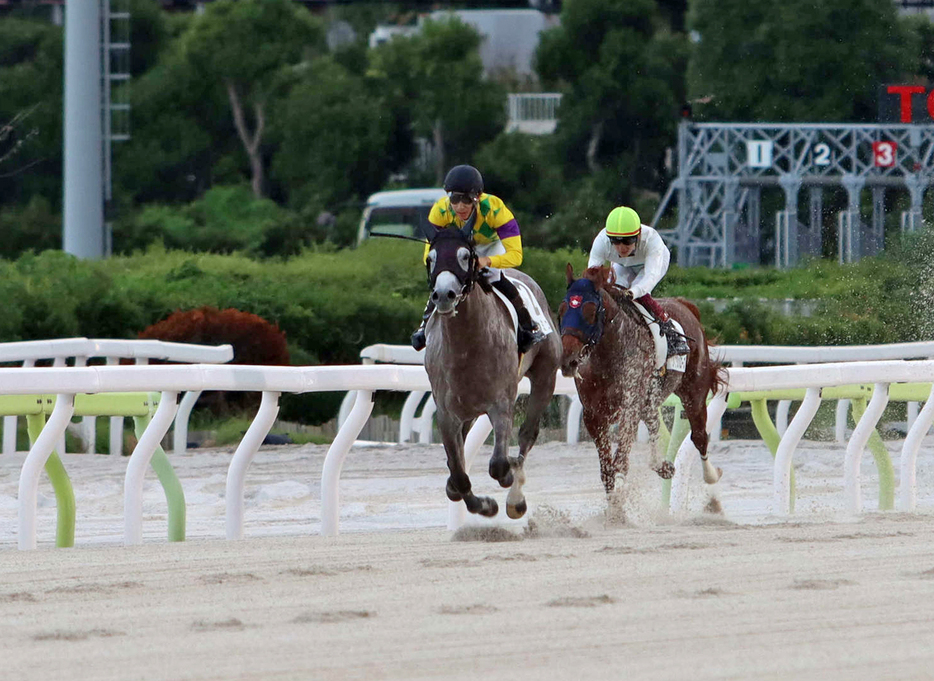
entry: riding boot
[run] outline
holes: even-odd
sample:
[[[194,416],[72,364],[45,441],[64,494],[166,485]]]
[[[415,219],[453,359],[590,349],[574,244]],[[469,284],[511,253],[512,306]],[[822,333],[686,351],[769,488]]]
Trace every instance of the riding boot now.
[[[411,335],[411,345],[416,351],[420,351],[426,347],[426,335],[425,328],[428,320],[434,311],[435,307],[434,303],[429,299],[427,304],[420,324],[417,330]]]
[[[669,318],[659,322],[659,329],[665,336],[667,340],[669,355],[685,355],[689,354],[690,348],[687,343],[685,337],[675,329],[669,316]]]
[[[504,276],[501,276],[499,280],[492,284],[505,295],[516,310],[518,323],[517,344],[519,354],[525,354],[537,343],[542,341],[546,336],[532,319],[515,285]]]

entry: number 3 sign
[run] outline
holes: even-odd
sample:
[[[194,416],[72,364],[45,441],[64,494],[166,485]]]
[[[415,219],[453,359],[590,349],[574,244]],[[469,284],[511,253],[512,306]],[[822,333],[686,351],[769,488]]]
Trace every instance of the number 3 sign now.
[[[877,141],[872,143],[873,157],[874,167],[894,167],[896,160],[896,154],[897,146],[895,142],[891,141]]]

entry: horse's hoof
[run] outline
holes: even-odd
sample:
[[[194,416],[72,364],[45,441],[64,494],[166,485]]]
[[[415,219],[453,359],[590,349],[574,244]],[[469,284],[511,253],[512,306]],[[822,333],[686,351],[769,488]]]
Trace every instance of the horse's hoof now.
[[[668,480],[672,478],[675,472],[674,464],[668,461],[664,461],[661,465],[655,468],[655,472],[663,479]]]
[[[482,497],[478,513],[485,517],[495,517],[498,513],[498,504],[494,499],[487,497]]]
[[[723,471],[720,467],[715,467],[707,461],[705,459],[703,467],[705,484],[714,484],[718,482],[722,476]]]
[[[458,502],[463,500],[463,496],[460,492],[453,488],[449,478],[446,485],[446,494],[450,501],[454,502]]]
[[[504,487],[510,487],[512,478],[509,461],[505,457],[500,459],[492,458],[489,464],[489,475],[495,480],[500,481],[500,484]],[[502,481],[509,475],[510,485],[503,484]]]
[[[505,477],[498,480],[499,484],[504,488],[509,488],[513,485],[514,479],[513,473],[510,470]]]
[[[472,494],[468,494],[464,498],[465,505],[470,513],[488,517],[493,517],[497,515],[498,511],[498,504],[492,497],[478,497]]]
[[[506,511],[509,518],[514,519],[519,519],[523,517],[527,511],[527,503],[524,499],[517,504],[513,505],[507,503],[507,507]]]

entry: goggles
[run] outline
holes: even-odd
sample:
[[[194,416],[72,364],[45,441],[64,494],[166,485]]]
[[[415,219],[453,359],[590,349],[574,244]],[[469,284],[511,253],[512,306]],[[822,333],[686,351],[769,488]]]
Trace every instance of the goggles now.
[[[467,193],[459,192],[450,192],[449,198],[451,205],[460,204],[471,204],[474,202],[474,198],[471,194]]]
[[[631,245],[635,244],[638,240],[638,236],[627,236],[623,237],[609,237],[610,242],[613,244]]]

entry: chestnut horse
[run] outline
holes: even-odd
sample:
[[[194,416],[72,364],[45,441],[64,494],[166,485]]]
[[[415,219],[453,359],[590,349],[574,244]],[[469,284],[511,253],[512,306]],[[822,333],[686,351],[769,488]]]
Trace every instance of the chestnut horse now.
[[[650,435],[650,465],[664,479],[672,478],[675,465],[662,460],[657,450],[657,439],[660,426],[659,406],[673,391],[680,399],[691,428],[691,438],[703,461],[705,483],[714,484],[722,473],[707,460],[706,397],[724,385],[726,376],[722,365],[710,358],[708,345],[697,308],[684,299],[658,299],[659,303],[682,327],[690,348],[684,371],[657,371],[655,367],[655,344],[645,317],[626,294],[626,290],[616,285],[611,268],[595,267],[586,270],[581,279],[575,280],[572,266],[567,264],[568,293],[558,312],[562,337],[563,352],[561,368],[564,375],[574,377],[583,408],[583,420],[598,449],[602,482],[608,495],[614,491],[617,475],[627,475],[630,450],[635,440],[639,421],[645,422]]]
[[[524,460],[538,437],[541,418],[553,395],[562,347],[557,333],[553,331],[520,358],[518,354],[515,328],[505,302],[498,298],[478,267],[478,258],[472,240],[473,218],[461,229],[429,230],[430,249],[427,262],[435,311],[426,325],[427,341],[425,363],[437,409],[437,418],[450,472],[446,487],[447,498],[455,502],[463,500],[471,513],[494,517],[499,510],[494,498],[474,495],[465,466],[464,446],[466,435],[477,418],[485,413],[491,419],[495,440],[488,473],[503,487],[511,489],[507,497],[507,514],[512,518],[521,518],[528,508],[521,489],[525,481]],[[519,430],[518,457],[507,457],[519,379],[528,377],[531,384],[525,419]],[[530,288],[543,313],[550,316],[546,298],[538,286],[529,276],[508,268],[502,273]]]

